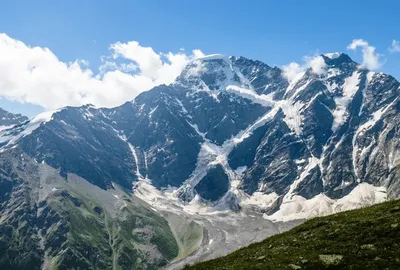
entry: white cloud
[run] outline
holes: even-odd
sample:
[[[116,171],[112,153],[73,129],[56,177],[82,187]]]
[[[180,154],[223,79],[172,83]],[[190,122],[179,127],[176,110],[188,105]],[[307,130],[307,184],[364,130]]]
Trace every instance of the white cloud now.
[[[283,72],[285,77],[290,81],[292,81],[302,72],[304,72],[304,67],[300,66],[299,64],[295,62],[291,62],[291,63],[282,67]]]
[[[316,56],[304,56],[303,59],[303,64],[301,65],[295,62],[293,62],[289,64],[282,67],[284,74],[284,75],[290,82],[295,80],[303,73],[308,69],[310,68],[313,73],[317,75],[322,75],[325,73],[326,69],[326,65],[325,61],[322,56],[318,55],[314,55]]]
[[[400,42],[396,40],[393,40],[392,43],[391,47],[389,49],[390,52],[393,53],[400,52]]]
[[[187,75],[194,76],[198,76],[202,73],[208,72],[206,71],[208,70],[207,67],[203,64],[205,63],[199,60],[195,60],[193,63],[193,67],[191,67],[188,73],[190,73]]]
[[[315,74],[320,75],[324,74],[325,73],[327,64],[325,62],[324,58],[321,56],[317,56],[313,57],[308,57],[304,58],[306,59],[307,66],[309,66]]]
[[[362,68],[366,68],[372,70],[379,69],[382,65],[380,59],[382,55],[375,52],[376,48],[370,45],[367,41],[360,39],[356,39],[352,41],[352,43],[347,46],[347,49],[352,50],[357,50],[357,48],[361,48],[363,56],[363,60],[361,66]]]
[[[193,54],[195,58],[200,58],[205,56],[203,52],[201,50],[197,49],[195,49],[194,51],[193,49]]]
[[[138,94],[162,83],[167,84],[173,82],[188,62],[202,55],[201,51],[195,50],[189,55],[183,52],[173,53],[156,53],[151,47],[143,47],[136,41],[125,43],[118,42],[110,46],[112,57],[103,58],[103,65],[99,68],[100,73],[96,75],[88,67],[88,62],[84,60],[77,60],[72,63],[65,63],[61,61],[47,48],[29,46],[4,34],[0,34],[0,95],[12,100],[40,105],[47,109],[53,109],[69,105],[77,106],[89,103],[99,106],[110,107],[119,105],[128,100],[132,100]],[[119,59],[123,63],[118,63]]]

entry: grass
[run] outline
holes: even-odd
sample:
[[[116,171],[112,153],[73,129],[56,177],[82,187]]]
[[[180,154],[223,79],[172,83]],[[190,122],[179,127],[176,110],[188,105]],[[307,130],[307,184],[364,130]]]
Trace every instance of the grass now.
[[[184,217],[181,217],[177,215],[169,213],[165,216],[168,221],[179,247],[179,252],[178,256],[174,258],[174,261],[178,261],[186,257],[194,252],[198,249],[201,244],[203,237],[203,228],[199,224],[194,221],[188,220]]]
[[[63,197],[56,193],[48,198],[48,205],[63,217],[62,223],[67,225],[67,230],[61,234],[67,235],[66,241],[56,248],[57,253],[51,260],[53,267],[59,269],[69,269],[73,267],[100,269],[156,269],[164,265],[178,255],[179,249],[167,221],[150,209],[128,198],[123,199],[126,205],[119,210],[117,216],[113,217],[106,211],[88,198],[82,197],[77,193],[69,189],[68,196]],[[53,230],[46,238],[53,239],[57,237],[57,231]],[[159,252],[161,257],[146,252],[153,249]],[[98,209],[97,213],[94,209]]]
[[[185,267],[185,269],[209,270],[214,269],[400,269],[400,199],[376,205],[357,210],[349,211],[325,217],[314,218],[287,232],[270,237],[263,241],[235,251],[227,256]]]

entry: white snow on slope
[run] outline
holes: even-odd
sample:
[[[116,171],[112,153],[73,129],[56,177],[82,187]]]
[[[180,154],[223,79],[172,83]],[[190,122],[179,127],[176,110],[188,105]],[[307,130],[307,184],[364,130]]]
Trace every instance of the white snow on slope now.
[[[7,126],[4,125],[0,126],[0,131],[1,131],[12,128],[14,125],[11,125]]]
[[[0,131],[0,143],[4,143],[7,142],[6,146],[2,147],[3,148],[14,145],[17,142],[22,138],[30,134],[42,125],[52,120],[53,114],[57,113],[57,112],[61,111],[61,109],[59,110],[49,111],[41,113],[34,117],[22,127],[8,129]]]
[[[301,71],[292,76],[286,76],[290,84],[289,85],[287,89],[286,88],[285,97],[290,91],[294,90],[293,89],[297,84],[303,77],[306,73],[305,71]]]
[[[364,102],[366,98],[366,94],[368,87],[370,84],[372,80],[375,73],[376,72],[369,72],[367,73],[365,86],[362,91],[362,101],[359,112],[358,116],[361,116],[364,108]]]
[[[142,178],[143,178],[143,177],[140,172],[139,169],[139,162],[137,154],[135,149],[132,144],[128,143],[128,145],[132,154],[132,155],[134,158],[134,159],[136,166],[136,173],[137,177]]]
[[[336,107],[333,113],[334,121],[332,127],[332,131],[336,131],[340,126],[344,124],[348,116],[347,108],[353,97],[359,88],[361,72],[357,70],[349,77],[345,81],[343,85],[343,89],[342,96],[334,99]]]
[[[198,215],[198,214],[209,215],[217,214],[221,212],[201,201],[200,197],[196,195],[193,200],[188,203],[182,203],[178,197],[179,190],[175,188],[171,188],[163,190],[159,190],[152,185],[150,181],[147,181],[143,179],[138,180],[140,181],[134,183],[133,191],[135,195],[144,201],[148,203],[156,209],[170,211],[181,212]]]
[[[358,208],[378,203],[384,202],[387,198],[386,189],[383,187],[376,187],[367,183],[361,183],[353,189],[348,195],[340,199],[336,200],[331,199],[324,194],[320,194],[308,200],[301,196],[297,195],[293,196],[290,200],[283,202],[279,210],[271,215],[264,215],[265,218],[275,222],[281,221],[282,222],[299,219],[306,219],[318,216],[322,216],[344,211]]]
[[[302,110],[304,110],[304,106],[305,104],[300,101],[296,100],[296,99],[301,92],[305,90],[312,80],[304,81],[301,82],[303,84],[299,85],[299,84],[301,80],[305,74],[305,72],[302,72],[297,75],[295,79],[291,82],[286,90],[285,95],[286,99],[278,101],[275,106],[279,106],[282,109],[285,115],[284,119],[283,119],[289,128],[298,135],[302,134],[301,126],[303,121]],[[292,92],[295,87],[298,87],[293,94]],[[308,101],[308,104],[311,104],[312,101]]]
[[[294,192],[299,184],[301,183],[314,167],[318,166],[320,160],[314,157],[310,157],[312,158],[309,158],[307,166],[305,167],[300,175],[291,185],[288,192],[284,197],[283,202],[291,200],[291,199],[294,195]]]
[[[273,101],[272,94],[268,95],[264,95],[264,94],[259,95],[255,92],[249,89],[244,88],[234,85],[228,85],[226,89],[226,91],[233,93],[246,99],[250,100],[254,103],[260,104],[261,105],[265,107],[270,107],[274,106],[275,102]]]
[[[361,150],[358,146],[357,141],[358,136],[362,136],[365,132],[375,126],[382,117],[390,107],[391,107],[397,102],[398,98],[396,98],[389,104],[372,113],[371,118],[363,124],[359,126],[357,130],[354,134],[353,136],[352,143],[353,148],[352,155],[353,169],[357,178],[358,178],[357,163],[359,159],[364,157],[364,156],[375,143],[375,139],[367,146],[362,149]],[[360,179],[356,180],[360,181]]]
[[[221,54],[209,54],[211,55],[206,55],[198,58],[195,60],[210,60],[219,59],[223,59],[230,58],[226,56]]]
[[[334,52],[332,53],[328,53],[322,54],[325,56],[331,59],[335,59],[339,57],[342,53],[338,52]]]
[[[367,130],[368,130],[374,126],[375,126],[377,122],[381,119],[385,112],[393,105],[394,105],[398,98],[395,99],[395,100],[386,106],[381,108],[372,114],[372,116],[368,121],[358,127],[356,134],[361,134]]]
[[[333,211],[336,212],[345,211],[367,206],[374,204],[383,202],[387,200],[387,195],[385,187],[376,187],[370,184],[366,183],[361,183],[356,187],[346,196],[342,198],[337,200],[333,207]]]
[[[303,106],[304,105],[300,102],[293,103],[289,100],[287,101],[283,101],[278,103],[280,107],[283,111],[285,115],[284,120],[288,127],[298,135],[302,133],[301,125],[303,120],[302,115],[300,111]]]
[[[284,120],[288,127],[298,135],[302,133],[301,127],[303,119],[302,118],[301,109],[303,108],[304,104],[298,101],[294,103],[294,100],[299,93],[306,88],[309,82],[304,83],[288,100],[283,100],[277,101],[273,100],[273,93],[268,95],[258,94],[251,90],[236,86],[237,85],[228,85],[226,89],[227,91],[235,94],[265,107],[272,107],[272,111],[276,112],[280,109],[282,109],[285,115]]]
[[[114,129],[114,130],[119,138],[127,144],[131,152],[131,153],[136,165],[136,175],[139,179],[143,179],[146,178],[142,176],[139,169],[139,162],[135,147],[130,143],[125,135],[121,135],[118,131]],[[147,167],[147,164],[146,165]]]
[[[191,122],[187,121],[188,124],[195,130],[197,134],[205,140],[206,140],[206,133],[201,132],[198,127],[197,124],[192,124]]]
[[[279,197],[275,192],[268,194],[266,194],[262,192],[254,192],[251,196],[244,194],[242,195],[244,195],[241,199],[239,196],[240,200],[240,204],[242,207],[249,206],[256,206],[262,209],[266,209],[270,207],[278,198]]]

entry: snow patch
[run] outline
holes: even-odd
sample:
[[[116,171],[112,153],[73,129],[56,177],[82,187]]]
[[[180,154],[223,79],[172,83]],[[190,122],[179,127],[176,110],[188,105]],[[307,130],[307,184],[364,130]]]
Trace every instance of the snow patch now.
[[[206,140],[206,133],[201,132],[198,127],[197,124],[193,124],[188,121],[187,122],[196,132],[199,136],[203,138],[203,140]]]
[[[347,108],[353,97],[359,88],[360,80],[361,73],[359,71],[355,71],[351,76],[346,79],[343,85],[343,89],[342,96],[334,99],[336,107],[333,113],[334,121],[332,127],[332,131],[336,131],[340,126],[344,124],[348,116]]]
[[[234,171],[236,175],[237,174],[239,176],[243,176],[244,173],[247,168],[247,166],[243,166],[239,167]]]
[[[206,55],[198,58],[195,60],[208,60],[221,59],[230,58],[221,54],[209,54],[211,55]]]
[[[270,207],[279,197],[275,192],[268,194],[266,194],[262,192],[255,192],[250,196],[246,196],[240,201],[240,205],[243,206],[254,206],[258,207],[262,209],[266,209]]]
[[[278,211],[271,215],[264,215],[265,218],[275,222],[283,222],[293,220],[306,219],[318,216],[323,216],[343,211],[350,210],[383,202],[387,200],[386,188],[382,187],[376,187],[367,183],[361,183],[353,189],[349,194],[342,198],[337,200],[333,200],[324,194],[320,194],[308,200],[301,196],[297,195],[294,196],[289,200],[283,202]]]
[[[254,103],[259,104],[265,107],[269,107],[273,106],[275,102],[274,102],[271,94],[269,95],[265,95],[263,94],[259,95],[253,91],[248,89],[242,88],[238,86],[234,85],[228,85],[226,89],[226,91],[233,93],[242,97],[246,99],[250,100]]]
[[[134,183],[133,189],[134,195],[138,197],[149,204],[155,208],[160,210],[173,211],[178,213],[181,212],[196,215],[200,214],[211,215],[222,212],[217,210],[202,202],[200,197],[196,195],[193,200],[186,204],[181,202],[178,196],[179,190],[176,188],[170,188],[162,190],[157,189],[148,181],[144,181],[143,179],[139,179],[139,181]]]
[[[186,114],[188,114],[188,112],[181,101],[182,100],[180,100],[177,98],[175,98],[176,101],[181,108],[181,111]]]
[[[11,128],[15,125],[4,126],[6,125],[1,125],[0,127],[0,131],[6,130]]]
[[[158,106],[158,104],[156,107],[152,108],[150,112],[149,113],[149,118],[151,118],[153,113],[157,110]]]
[[[386,106],[381,108],[372,114],[372,116],[368,121],[358,127],[356,134],[359,135],[360,133],[360,135],[367,130],[368,130],[374,126],[375,126],[377,122],[381,119],[385,112],[396,102],[398,98],[395,99],[395,100]]]
[[[324,56],[330,59],[335,59],[342,55],[342,53],[338,52],[334,52],[332,53],[327,53],[323,54]]]
[[[128,141],[128,145],[132,154],[132,155],[134,158],[134,159],[136,166],[136,173],[137,177],[142,178],[143,178],[143,177],[140,172],[139,167],[139,162],[137,154],[135,149],[132,144],[131,145]]]
[[[280,102],[280,106],[282,109],[285,115],[284,120],[288,127],[298,135],[302,134],[301,124],[302,126],[302,116],[300,112],[300,110],[302,107],[302,102],[292,103],[289,101],[286,102]]]
[[[61,109],[57,110],[49,111],[41,113],[34,117],[22,127],[20,126],[16,127],[15,129],[13,128],[0,131],[0,143],[2,143],[7,142],[6,146],[3,147],[5,148],[13,145],[17,142],[22,138],[30,134],[42,125],[52,120],[53,119],[53,115],[58,112],[62,110]]]
[[[303,170],[302,168],[302,172],[300,175],[291,185],[288,192],[284,197],[283,202],[291,200],[294,195],[294,192],[299,184],[300,183],[304,180],[304,179],[310,172],[310,171],[320,163],[320,160],[314,157],[310,157],[307,165]],[[299,166],[299,171],[301,168],[301,166]]]

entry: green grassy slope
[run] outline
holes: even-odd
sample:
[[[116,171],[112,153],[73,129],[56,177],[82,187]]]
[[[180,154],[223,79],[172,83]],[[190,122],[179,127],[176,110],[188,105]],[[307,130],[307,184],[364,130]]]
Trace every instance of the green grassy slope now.
[[[197,250],[201,244],[203,237],[203,228],[197,223],[191,220],[184,216],[180,216],[176,214],[164,212],[164,216],[168,221],[171,229],[174,235],[176,240],[179,247],[179,255],[173,260],[176,261],[182,259],[191,254]]]
[[[159,269],[178,256],[179,248],[166,220],[134,198],[124,197],[119,200],[114,215],[110,214],[95,201],[71,189],[53,191],[46,199],[37,204],[31,201],[31,197],[27,186],[15,186],[18,192],[12,193],[15,198],[0,204],[0,210],[7,204],[7,208],[16,209],[9,214],[2,216],[0,211],[0,218],[5,219],[0,222],[0,269],[14,270],[33,269],[97,269],[113,269],[117,270],[140,269]]]
[[[400,269],[400,200],[388,202],[357,210],[349,211],[325,217],[314,218],[287,232],[270,237],[263,241],[241,249],[227,256],[185,267],[185,269],[282,269]]]
[[[61,246],[48,254],[51,259],[50,265],[56,269],[70,269],[79,267],[86,269],[157,269],[166,264],[178,255],[178,246],[168,225],[167,221],[153,211],[128,198],[124,199],[125,206],[120,209],[117,217],[112,217],[94,202],[82,197],[72,191],[56,193],[47,199],[48,205],[64,219],[62,223],[67,225],[67,230],[60,234],[67,237]],[[51,242],[58,238],[49,233],[46,237],[46,242]]]
[[[71,173],[66,179],[60,176],[57,170],[45,164],[38,163],[28,157],[20,158],[25,155],[17,149],[0,155],[0,269],[15,270],[51,270],[84,269],[103,270],[161,269],[179,255],[181,240],[177,241],[166,219],[146,203],[115,184],[113,189],[104,190]]]

